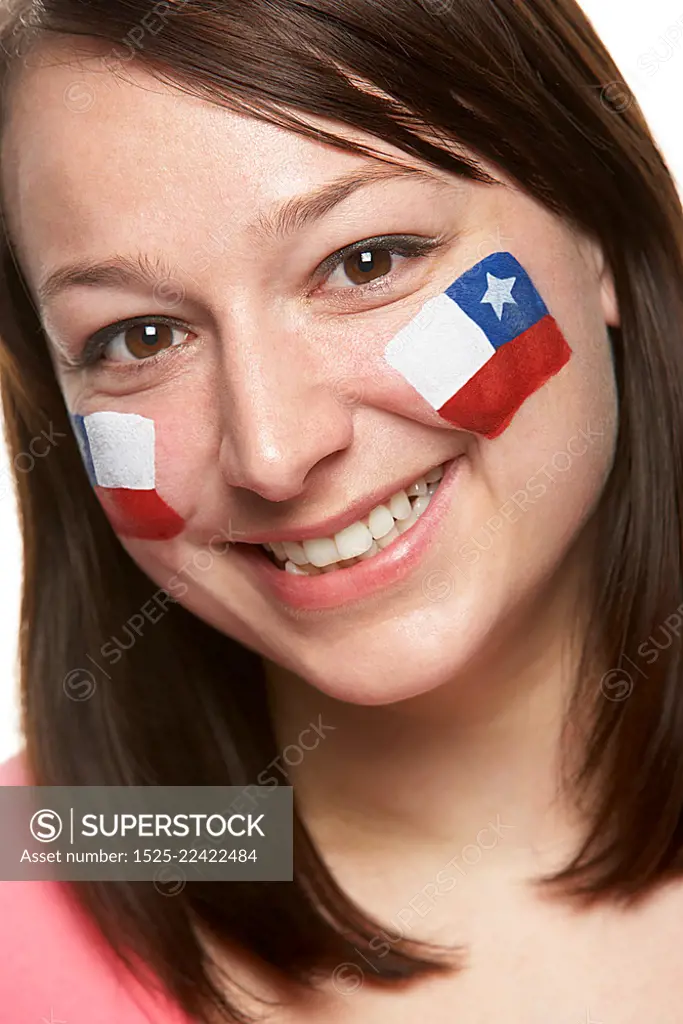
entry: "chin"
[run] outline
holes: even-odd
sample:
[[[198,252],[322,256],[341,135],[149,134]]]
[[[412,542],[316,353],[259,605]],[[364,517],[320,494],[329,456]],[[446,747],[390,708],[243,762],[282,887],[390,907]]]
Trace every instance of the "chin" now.
[[[486,642],[481,623],[478,630],[457,623],[463,621],[453,601],[440,607],[427,610],[420,608],[413,612],[362,630],[352,642],[348,635],[342,636],[333,644],[322,642],[299,643],[298,650],[290,651],[285,667],[322,693],[333,699],[362,706],[386,705],[417,697],[454,682],[475,655],[478,647]],[[285,664],[281,653],[280,663]]]

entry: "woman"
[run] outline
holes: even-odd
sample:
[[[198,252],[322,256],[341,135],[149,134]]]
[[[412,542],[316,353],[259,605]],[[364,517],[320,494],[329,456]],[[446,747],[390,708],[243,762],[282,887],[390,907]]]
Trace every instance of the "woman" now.
[[[3,883],[3,999],[12,1020],[120,1021],[194,1019],[512,1021],[676,1021],[680,999],[682,743],[680,495],[683,491],[683,278],[680,201],[636,104],[619,89],[619,73],[574,1],[340,0],[141,3],[134,0],[28,0],[11,4],[3,30],[2,204],[6,230],[0,310],[4,405],[24,527],[26,567],[21,655],[25,751],[5,768],[4,782],[87,785],[293,785],[296,798],[294,882],[189,883],[171,900],[146,883]],[[44,430],[54,443],[30,473],[18,458]],[[113,984],[118,951],[138,973]],[[138,1018],[154,978],[162,988]]]

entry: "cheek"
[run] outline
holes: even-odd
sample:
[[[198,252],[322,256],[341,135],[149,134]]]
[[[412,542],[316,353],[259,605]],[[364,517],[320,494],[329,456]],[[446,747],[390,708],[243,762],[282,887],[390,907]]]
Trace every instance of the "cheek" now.
[[[573,352],[522,264],[509,252],[492,253],[454,281],[445,292],[428,301],[413,320],[388,342],[384,355],[386,362],[398,372],[445,423],[493,439],[506,429],[524,402],[564,367]]]
[[[602,331],[596,335],[595,343],[581,346],[566,371],[521,410],[510,429],[494,442],[481,444],[478,449],[477,498],[473,501],[464,534],[470,542],[461,557],[470,565],[489,557],[500,581],[531,579],[554,569],[572,542],[577,538],[601,496],[612,465],[618,426],[616,389],[611,371],[609,347]]]
[[[165,432],[154,419],[137,414],[108,411],[99,411],[84,416],[76,415],[71,417],[78,444],[92,485],[115,531],[122,537],[150,540],[168,540],[177,536],[185,529],[186,519],[177,495],[178,489],[170,486],[172,480],[173,438],[164,436]]]
[[[491,445],[482,444],[482,456],[492,482],[496,481],[496,495],[503,500],[519,490],[521,499],[531,491],[543,495],[543,513],[556,517],[558,523],[581,515],[583,509],[592,504],[603,485],[611,467],[618,428],[618,399],[610,344],[592,270],[564,236],[555,237],[549,232],[547,250],[536,264],[539,278],[553,293],[555,314],[563,332],[570,341],[572,356],[565,368],[538,391],[534,399],[521,408],[509,428]],[[525,506],[524,517],[532,520],[530,509],[538,503],[532,498]],[[549,511],[555,500],[558,506]]]

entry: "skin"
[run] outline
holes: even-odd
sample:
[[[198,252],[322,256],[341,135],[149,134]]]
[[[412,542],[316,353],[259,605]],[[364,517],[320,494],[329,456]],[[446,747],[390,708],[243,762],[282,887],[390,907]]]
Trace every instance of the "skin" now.
[[[51,272],[72,260],[138,253],[163,258],[172,278],[134,287],[78,287],[38,306],[68,406],[77,413],[112,410],[151,416],[157,425],[158,478],[165,498],[188,521],[184,534],[170,542],[121,540],[131,556],[158,586],[165,586],[219,535],[309,528],[364,495],[464,453],[462,477],[450,509],[416,571],[367,600],[312,613],[280,605],[247,576],[229,552],[183,578],[188,588],[181,602],[203,619],[258,651],[266,660],[276,732],[284,748],[321,718],[326,736],[290,771],[309,825],[340,881],[363,906],[409,936],[469,944],[475,963],[463,980],[422,984],[417,997],[371,993],[369,985],[333,984],[324,991],[341,1020],[410,1020],[421,1007],[444,1021],[477,1005],[477,1021],[497,1020],[508,996],[522,1019],[536,1022],[561,1008],[566,1021],[600,1020],[619,1004],[609,981],[627,944],[647,928],[670,934],[670,903],[625,921],[551,908],[523,882],[560,864],[579,834],[581,818],[556,786],[562,704],[573,682],[583,620],[575,605],[588,581],[592,546],[590,519],[611,468],[617,427],[616,397],[607,326],[619,323],[613,285],[599,247],[523,193],[491,166],[500,183],[485,187],[432,169],[435,184],[408,178],[361,188],[324,216],[280,240],[255,235],[255,225],[274,205],[374,163],[174,91],[131,64],[124,82],[92,60],[77,66],[67,46],[52,41],[20,76],[12,93],[2,163],[11,230],[34,295]],[[573,350],[568,364],[524,404],[502,435],[491,441],[449,426],[382,360],[385,344],[428,300],[492,251],[511,251],[527,270]],[[109,362],[82,372],[65,365],[94,331],[137,315],[172,316],[185,324],[190,338],[149,366]],[[341,265],[324,280],[314,275],[323,258],[359,239],[398,233],[447,238],[438,254],[413,261],[396,255],[381,291],[360,293]],[[487,852],[427,913],[401,912],[446,863],[474,844]],[[424,167],[386,144],[345,131],[405,164]],[[495,530],[485,529],[521,491],[528,496]],[[558,989],[548,981],[551,963],[567,964]],[[321,1006],[300,1004],[293,1019],[314,1019]],[[528,959],[509,955],[526,929]],[[569,753],[579,749],[578,722]],[[658,957],[663,987],[668,963]]]
[[[90,110],[75,114],[63,99],[85,72],[50,64],[25,71],[4,142],[9,211],[27,277],[36,291],[53,270],[75,259],[138,251],[165,258],[173,278],[133,288],[72,288],[40,307],[69,409],[84,414],[104,409],[142,414],[157,423],[157,462],[164,498],[188,523],[177,543],[122,541],[134,559],[161,585],[220,532],[276,534],[280,528],[306,528],[343,510],[349,502],[465,452],[467,459],[454,507],[417,574],[373,599],[311,616],[273,602],[226,556],[189,583],[186,606],[338,700],[381,705],[436,690],[481,657],[521,599],[536,601],[582,528],[609,471],[615,425],[614,388],[604,320],[616,321],[612,301],[598,274],[599,253],[535,203],[508,187],[485,188],[441,173],[439,187],[413,181],[383,183],[357,192],[325,217],[282,243],[254,242],[253,223],[277,202],[305,192],[369,162],[175,92],[136,69],[131,84],[92,71],[85,81],[95,94]],[[524,405],[503,435],[491,442],[445,424],[382,358],[386,343],[422,306],[482,256],[508,247],[531,275],[574,351],[569,364]],[[94,331],[129,316],[170,313],[162,298],[174,284],[172,316],[187,323],[192,338],[153,366],[110,361],[86,372],[67,370],[58,355],[74,356]],[[387,233],[440,234],[451,240],[438,256],[412,261],[398,256],[383,295],[360,298],[342,266],[326,281],[311,285],[311,276],[324,257],[360,238]],[[472,564],[458,551],[482,535],[484,524],[582,430],[592,442],[546,485],[547,492],[500,528],[495,544]],[[423,584],[441,570],[453,581],[443,598],[426,601]],[[349,403],[342,395],[348,381],[358,382],[362,400]],[[186,132],[203,141],[188,152]],[[355,658],[345,657],[352,630]]]

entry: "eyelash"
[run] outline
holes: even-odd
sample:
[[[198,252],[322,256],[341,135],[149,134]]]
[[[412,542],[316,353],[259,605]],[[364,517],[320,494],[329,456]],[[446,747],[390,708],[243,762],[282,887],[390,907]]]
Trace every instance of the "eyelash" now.
[[[394,235],[377,237],[353,243],[323,260],[314,274],[316,279],[329,277],[347,258],[359,252],[374,251],[387,251],[391,254],[416,259],[434,254],[444,246],[446,239],[444,235],[430,238]],[[182,330],[184,326],[177,320],[169,317],[149,315],[130,318],[111,325],[97,332],[86,341],[83,352],[70,364],[77,369],[88,368],[103,360],[103,354],[110,342],[123,332],[143,324],[159,324]],[[167,356],[171,349],[167,348],[156,354],[143,359],[115,364],[125,367],[127,372],[143,368]],[[386,275],[377,282],[371,282],[348,289],[354,293],[382,290],[382,282],[391,275]],[[171,348],[183,348],[182,344]]]

